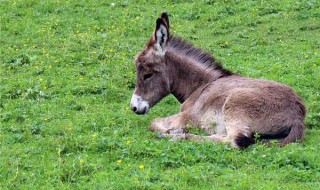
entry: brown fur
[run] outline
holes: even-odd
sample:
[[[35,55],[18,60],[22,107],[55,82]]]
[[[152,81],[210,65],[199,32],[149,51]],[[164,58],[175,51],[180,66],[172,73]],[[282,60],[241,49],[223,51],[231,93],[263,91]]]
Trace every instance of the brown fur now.
[[[175,139],[183,139],[203,142],[205,140],[228,143],[235,147],[246,147],[255,142],[254,134],[259,134],[261,138],[272,139],[278,139],[280,146],[293,142],[302,140],[305,128],[304,121],[306,113],[306,109],[301,99],[291,88],[279,83],[272,81],[247,78],[231,72],[223,68],[213,56],[177,37],[171,36],[169,32],[169,16],[164,12],[156,24],[156,30],[145,48],[136,58],[137,74],[137,82],[134,96],[140,97],[132,100],[131,107],[137,114],[144,114],[164,97],[171,93],[182,103],[181,113],[165,118],[153,119],[150,129],[154,131],[158,131]],[[187,125],[203,129],[208,132],[208,136],[202,137],[187,133]],[[140,105],[148,105],[142,109]]]

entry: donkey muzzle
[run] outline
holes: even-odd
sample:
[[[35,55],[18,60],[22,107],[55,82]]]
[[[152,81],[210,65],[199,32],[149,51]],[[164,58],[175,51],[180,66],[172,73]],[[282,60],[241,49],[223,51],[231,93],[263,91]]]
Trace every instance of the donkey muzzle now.
[[[132,111],[135,112],[135,113],[140,115],[141,114],[146,114],[149,110],[149,104],[148,102],[143,100],[142,97],[135,94],[133,94],[130,105]]]

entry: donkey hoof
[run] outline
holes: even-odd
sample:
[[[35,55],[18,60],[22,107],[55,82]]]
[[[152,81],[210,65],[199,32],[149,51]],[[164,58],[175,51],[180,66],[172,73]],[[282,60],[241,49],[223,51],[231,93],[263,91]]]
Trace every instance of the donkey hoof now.
[[[171,134],[170,136],[170,140],[168,141],[172,142],[176,142],[181,140],[185,140],[186,138],[186,134],[182,133],[183,134]]]
[[[152,124],[150,127],[150,131],[155,132],[156,131],[156,127]]]
[[[156,136],[156,137],[160,139],[162,138],[166,138],[167,136],[167,134],[165,134],[161,133]]]
[[[176,129],[171,129],[169,132],[169,134],[180,134],[184,133],[184,130],[180,128]]]

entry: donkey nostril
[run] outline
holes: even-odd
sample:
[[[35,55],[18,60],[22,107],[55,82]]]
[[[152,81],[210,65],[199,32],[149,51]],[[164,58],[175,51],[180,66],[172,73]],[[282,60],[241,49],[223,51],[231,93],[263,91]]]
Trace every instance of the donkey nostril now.
[[[137,107],[132,107],[132,111],[135,112],[137,111]]]

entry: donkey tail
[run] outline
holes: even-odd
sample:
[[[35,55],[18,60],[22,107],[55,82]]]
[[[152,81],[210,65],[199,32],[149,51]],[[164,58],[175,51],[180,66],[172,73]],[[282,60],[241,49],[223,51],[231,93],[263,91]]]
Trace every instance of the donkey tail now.
[[[295,121],[291,127],[291,129],[288,135],[283,139],[279,140],[279,144],[281,147],[286,145],[287,144],[298,141],[302,141],[303,140],[305,125],[303,121],[301,120],[295,120]]]

